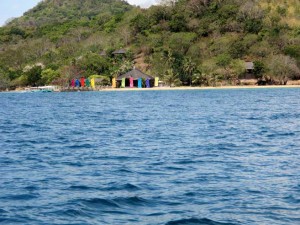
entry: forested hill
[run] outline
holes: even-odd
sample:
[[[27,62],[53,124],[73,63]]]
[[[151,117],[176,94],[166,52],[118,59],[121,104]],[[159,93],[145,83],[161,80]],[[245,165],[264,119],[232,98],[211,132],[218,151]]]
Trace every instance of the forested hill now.
[[[153,75],[158,76],[168,84],[173,85],[207,85],[234,84],[238,83],[239,79],[245,77],[245,61],[254,62],[255,67],[253,73],[255,77],[268,83],[284,83],[288,80],[300,78],[300,1],[294,0],[163,0],[162,4],[145,9],[131,6],[124,0],[44,0],[21,17],[13,20],[5,26],[0,28],[0,89],[10,86],[43,85],[66,80],[78,76],[102,75],[110,78],[126,71],[135,66]],[[126,57],[114,57],[112,51],[123,48],[127,51]]]
[[[118,0],[44,0],[39,4],[35,7],[24,14],[24,16],[20,18],[13,21],[10,25],[14,25],[26,27],[32,27],[49,25],[54,24],[58,24],[75,21],[77,22],[80,21],[98,20],[102,17],[109,16],[117,14],[121,14],[131,9],[132,8],[127,2]]]

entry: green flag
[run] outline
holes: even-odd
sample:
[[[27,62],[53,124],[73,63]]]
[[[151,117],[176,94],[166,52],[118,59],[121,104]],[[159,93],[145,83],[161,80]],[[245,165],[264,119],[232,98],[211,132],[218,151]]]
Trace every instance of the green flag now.
[[[124,88],[125,88],[125,78],[122,78],[122,80],[121,87]]]

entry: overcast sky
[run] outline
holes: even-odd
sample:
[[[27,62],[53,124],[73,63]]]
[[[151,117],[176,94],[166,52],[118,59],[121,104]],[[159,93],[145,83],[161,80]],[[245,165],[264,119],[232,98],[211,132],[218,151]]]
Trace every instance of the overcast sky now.
[[[11,18],[14,17],[18,17],[22,16],[24,12],[25,12],[29,9],[35,6],[40,0],[0,0],[0,26],[4,24],[6,20]],[[139,5],[143,7],[147,7],[152,4],[158,1],[156,0],[127,0],[130,4]]]

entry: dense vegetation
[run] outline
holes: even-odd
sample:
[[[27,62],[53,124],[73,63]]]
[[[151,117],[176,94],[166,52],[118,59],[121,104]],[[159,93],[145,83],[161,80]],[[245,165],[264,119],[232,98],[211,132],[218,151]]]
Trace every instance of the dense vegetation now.
[[[135,65],[148,73],[159,77],[170,85],[206,85],[235,84],[239,83],[239,79],[244,77],[246,72],[244,62],[253,60],[255,67],[253,73],[256,79],[265,83],[285,84],[289,79],[300,79],[300,2],[296,0],[202,0],[163,0],[160,5],[153,6],[148,9],[143,9],[129,5],[126,1],[116,0],[44,0],[21,17],[11,21],[5,26],[0,28],[0,88],[56,83],[62,85],[68,82],[72,77],[96,75],[106,76],[110,78],[128,70]],[[127,49],[126,57],[115,57],[111,52],[121,48]],[[99,54],[105,50],[106,55]]]

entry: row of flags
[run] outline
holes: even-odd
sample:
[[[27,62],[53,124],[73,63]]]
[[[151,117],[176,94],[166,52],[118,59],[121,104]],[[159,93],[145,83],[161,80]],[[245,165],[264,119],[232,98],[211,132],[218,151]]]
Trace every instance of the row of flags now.
[[[129,80],[129,87],[132,88],[134,87],[134,81],[133,77],[130,77]],[[157,77],[155,77],[154,83],[154,87],[158,87],[159,85],[159,78]],[[126,78],[122,78],[121,84],[121,88],[125,88],[126,84]],[[151,87],[150,84],[150,80],[148,77],[145,82],[146,86],[146,88],[150,88]],[[142,78],[139,78],[138,81],[138,88],[142,88]],[[116,84],[115,86],[113,81],[113,87],[116,87]]]
[[[131,76],[129,79],[129,87],[132,88],[134,87],[134,80]],[[122,78],[121,84],[121,88],[125,88],[126,84],[126,78]],[[146,88],[150,88],[150,80],[148,77],[145,82],[146,86]],[[138,88],[142,88],[142,78],[139,78],[138,81]]]
[[[95,89],[95,78],[90,78],[92,79],[81,77],[83,78],[77,79],[72,79],[71,82],[70,86],[73,88],[78,87],[90,87],[94,89]],[[134,81],[133,77],[130,77],[129,80],[130,88],[133,88],[134,86]],[[116,88],[117,87],[117,83],[116,78],[113,78],[112,81],[112,88]],[[126,78],[122,78],[121,83],[121,88],[125,88],[126,84]],[[157,77],[155,77],[154,86],[157,87],[158,87],[159,82],[159,78]],[[150,80],[148,77],[145,82],[146,86],[146,88],[150,88]],[[142,78],[139,78],[138,81],[138,88],[142,88]]]
[[[95,79],[93,78],[91,79],[87,78],[83,78],[83,77],[79,79],[72,79],[71,82],[71,86],[72,88],[79,87],[90,87],[95,88]]]

